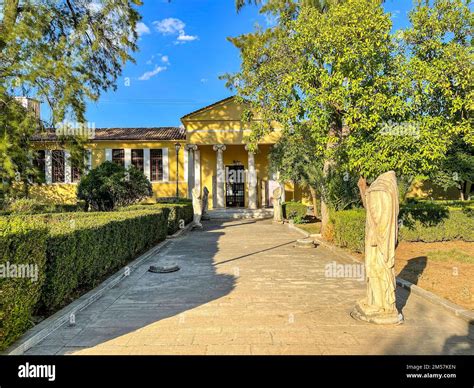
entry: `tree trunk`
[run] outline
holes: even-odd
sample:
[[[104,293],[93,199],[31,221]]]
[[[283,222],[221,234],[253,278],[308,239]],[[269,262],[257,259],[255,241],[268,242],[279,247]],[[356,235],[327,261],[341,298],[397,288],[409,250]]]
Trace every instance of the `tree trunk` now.
[[[460,186],[460,197],[461,201],[465,201],[466,197],[465,199],[466,182],[463,182]]]
[[[319,215],[317,205],[317,194],[315,189],[311,186],[309,186],[309,189],[311,194],[313,205],[313,215],[315,218],[319,218]]]

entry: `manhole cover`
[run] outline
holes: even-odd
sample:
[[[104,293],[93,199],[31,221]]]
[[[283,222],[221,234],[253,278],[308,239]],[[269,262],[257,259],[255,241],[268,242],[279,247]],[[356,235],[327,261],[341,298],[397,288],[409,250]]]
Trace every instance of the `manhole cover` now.
[[[151,265],[148,271],[154,273],[166,273],[175,272],[181,269],[180,268],[178,265],[174,264],[168,264],[170,265],[156,266]]]

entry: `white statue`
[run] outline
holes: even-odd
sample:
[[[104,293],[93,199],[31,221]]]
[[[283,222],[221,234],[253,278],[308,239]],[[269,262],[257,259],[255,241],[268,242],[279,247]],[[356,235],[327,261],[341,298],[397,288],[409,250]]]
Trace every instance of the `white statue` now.
[[[282,209],[282,200],[281,202],[282,192],[281,187],[278,187],[274,189],[273,193],[273,197],[272,202],[273,200],[274,218],[274,222],[278,222],[279,223],[283,222]]]
[[[202,202],[202,218],[203,220],[207,220],[209,219],[209,215],[207,214],[208,206],[208,197],[209,191],[206,186],[203,189],[203,194],[201,204]]]
[[[381,175],[367,188],[365,181],[359,183],[364,205],[366,209],[365,254],[365,261],[367,288],[367,294],[365,298],[357,303],[351,315],[356,318],[376,324],[399,324],[403,319],[402,315],[398,313],[396,306],[396,281],[394,269],[395,259],[395,250],[397,242],[398,226],[399,200],[397,182],[395,172],[390,171]]]
[[[201,202],[200,193],[199,189],[195,188],[193,188],[192,193],[192,197],[193,211],[194,215],[193,222],[194,223],[193,227],[202,228],[201,220],[202,214],[202,209]]]

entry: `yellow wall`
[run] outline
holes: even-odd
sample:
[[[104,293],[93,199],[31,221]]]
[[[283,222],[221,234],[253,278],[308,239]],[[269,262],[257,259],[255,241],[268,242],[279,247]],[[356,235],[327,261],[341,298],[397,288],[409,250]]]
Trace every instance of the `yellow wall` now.
[[[168,156],[169,180],[166,182],[152,182],[153,196],[149,201],[155,202],[157,197],[174,197],[176,194],[176,153],[174,145],[177,141],[155,142],[145,142],[136,141],[132,142],[98,142],[87,145],[92,151],[92,168],[96,167],[105,161],[105,149],[123,149],[127,148],[134,149],[141,149],[148,148],[153,149],[164,148],[168,148]],[[76,203],[77,183],[65,184],[33,185],[31,189],[31,197],[42,201],[58,203]],[[178,165],[179,172],[178,183],[179,193],[180,197],[187,197],[187,183],[184,174],[184,148],[185,142],[181,141],[182,146],[179,152]],[[61,146],[55,143],[37,144],[36,149],[61,149]]]
[[[182,121],[187,131],[187,142],[191,144],[203,145],[216,144],[245,144],[250,136],[251,132],[247,125],[241,121],[243,110],[242,105],[237,104],[233,99],[228,99],[196,113],[184,117]],[[280,136],[280,126],[276,123],[271,123],[274,130],[259,141],[259,144],[274,144]]]

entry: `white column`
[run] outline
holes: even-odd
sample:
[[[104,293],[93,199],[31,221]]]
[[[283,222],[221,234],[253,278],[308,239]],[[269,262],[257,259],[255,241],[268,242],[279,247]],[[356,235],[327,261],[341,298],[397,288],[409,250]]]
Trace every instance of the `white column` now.
[[[187,180],[188,186],[188,198],[192,199],[192,191],[195,186],[195,152],[198,146],[189,144],[185,146],[185,156],[187,156],[187,163],[185,163],[185,176]]]
[[[124,151],[124,165],[125,169],[128,169],[131,165],[131,149],[125,148]]]
[[[201,191],[201,177],[200,156],[200,150],[199,150],[196,145],[196,150],[194,150],[194,174],[193,172],[194,180],[194,186],[200,193]]]
[[[163,167],[163,180],[164,182],[168,182],[169,180],[169,163],[168,148],[164,148],[162,149]]]
[[[45,178],[46,184],[51,184],[52,182],[52,151],[50,150],[45,150]]]
[[[143,152],[144,152],[144,174],[147,178],[147,179],[151,181],[151,173],[150,154],[150,150],[149,148],[145,148]]]
[[[64,170],[65,168],[64,174],[65,180],[64,178],[64,183],[71,183],[72,178],[71,180],[72,175],[71,173],[71,169],[70,152],[65,150],[64,153]]]
[[[226,181],[225,172],[225,168],[223,158],[223,152],[226,148],[226,146],[222,144],[218,145],[214,145],[213,149],[218,152],[217,153],[216,176],[216,184],[217,188],[216,193],[217,198],[216,205],[217,208],[225,208],[225,179]]]
[[[105,152],[105,160],[108,161],[112,161],[112,149],[106,149]]]
[[[255,165],[255,157],[254,152],[252,152],[246,145],[245,148],[248,152],[248,205],[249,209],[257,209],[257,177]]]

